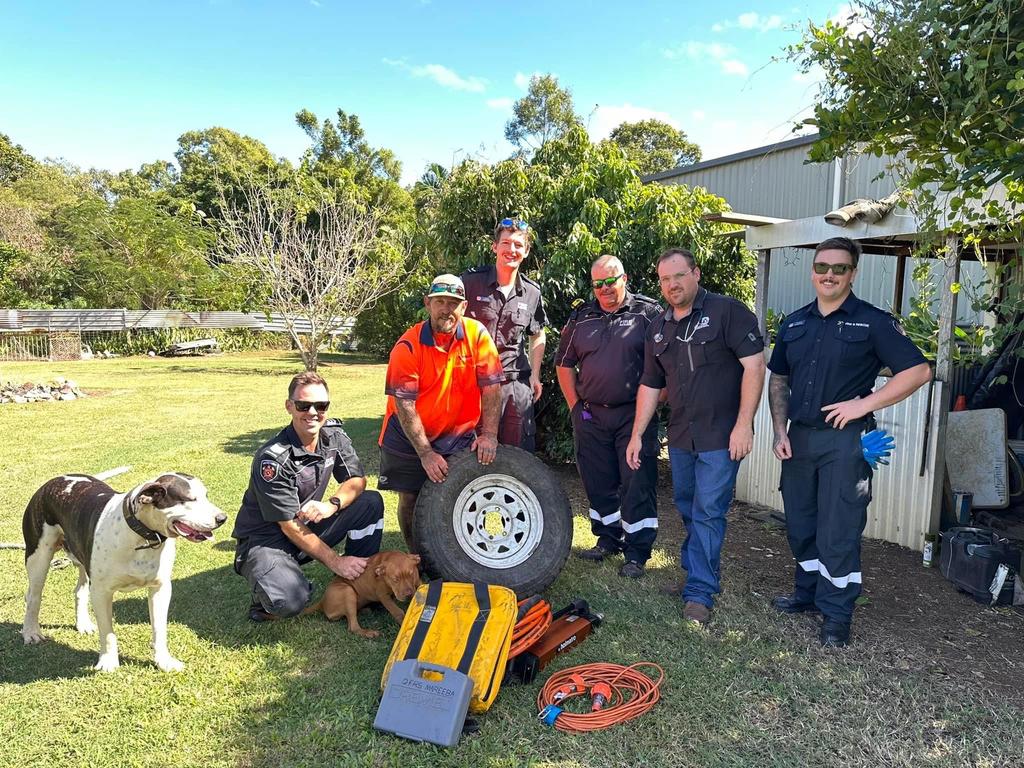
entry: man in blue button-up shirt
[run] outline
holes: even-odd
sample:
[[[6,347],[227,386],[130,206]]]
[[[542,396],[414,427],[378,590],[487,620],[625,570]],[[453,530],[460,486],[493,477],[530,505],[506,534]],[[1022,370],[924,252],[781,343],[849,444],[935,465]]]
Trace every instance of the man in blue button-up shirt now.
[[[873,428],[873,412],[905,399],[931,378],[931,370],[920,351],[906,336],[895,317],[853,295],[852,287],[860,254],[860,245],[846,238],[832,238],[821,243],[815,251],[811,278],[818,298],[789,315],[782,325],[770,362],[769,398],[775,433],[774,453],[782,462],[782,489],[790,547],[797,562],[794,593],[774,600],[775,609],[785,613],[820,611],[824,618],[819,640],[825,646],[843,646],[848,642],[853,609],[861,588],[860,541],[871,496],[872,470],[862,455],[860,434]],[[877,374],[885,366],[894,374],[886,385],[872,392]]]

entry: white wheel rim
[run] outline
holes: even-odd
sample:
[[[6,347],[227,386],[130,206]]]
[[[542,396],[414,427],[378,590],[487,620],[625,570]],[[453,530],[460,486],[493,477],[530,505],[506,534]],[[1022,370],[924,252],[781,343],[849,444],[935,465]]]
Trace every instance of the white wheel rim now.
[[[523,564],[535,551],[543,535],[543,512],[539,499],[529,487],[514,477],[503,474],[488,474],[480,477],[467,484],[456,501],[452,517],[453,528],[460,547],[465,554],[476,563],[494,569],[508,569]]]

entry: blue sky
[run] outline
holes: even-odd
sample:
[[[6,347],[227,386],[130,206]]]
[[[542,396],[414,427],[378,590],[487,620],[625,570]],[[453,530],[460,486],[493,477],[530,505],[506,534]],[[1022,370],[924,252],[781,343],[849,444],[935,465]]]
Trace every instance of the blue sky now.
[[[308,142],[294,122],[294,112],[307,107],[323,118],[341,108],[359,115],[371,144],[392,148],[403,162],[403,180],[415,180],[430,161],[447,165],[468,155],[494,161],[510,154],[502,129],[530,74],[552,72],[570,89],[593,137],[602,138],[621,121],[656,116],[687,132],[709,158],[787,138],[793,121],[808,112],[815,93],[813,79],[798,76],[792,64],[773,62],[809,19],[820,22],[841,12],[842,4],[825,0],[765,2],[638,0],[620,3],[532,1],[507,6],[450,0],[380,0],[374,3],[336,0],[159,2],[29,2],[0,0],[0,130],[38,157],[61,157],[77,165],[118,170],[173,156],[180,133],[218,125],[261,139],[275,155],[298,159]]]

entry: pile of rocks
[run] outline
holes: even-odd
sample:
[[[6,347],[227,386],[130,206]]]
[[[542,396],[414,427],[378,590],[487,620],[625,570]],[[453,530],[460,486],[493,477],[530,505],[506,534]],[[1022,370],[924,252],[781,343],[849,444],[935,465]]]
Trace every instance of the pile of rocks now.
[[[49,384],[44,384],[29,382],[18,385],[12,382],[0,383],[0,404],[51,401],[67,401],[87,396],[79,388],[76,382],[59,377]]]

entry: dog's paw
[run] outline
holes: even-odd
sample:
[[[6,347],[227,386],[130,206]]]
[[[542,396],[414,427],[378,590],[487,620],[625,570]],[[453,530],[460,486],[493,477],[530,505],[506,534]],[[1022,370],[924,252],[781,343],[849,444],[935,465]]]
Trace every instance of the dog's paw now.
[[[181,672],[184,668],[184,663],[169,655],[157,657],[155,660],[156,665],[162,672]]]
[[[364,629],[360,629],[355,632],[360,636],[369,639],[374,639],[379,637],[381,633],[375,630]]]
[[[76,622],[76,631],[81,634],[91,634],[95,633],[97,628],[94,622],[88,619]]]
[[[119,656],[115,654],[104,654],[99,657],[98,663],[94,667],[95,670],[103,672],[110,672],[119,668]]]
[[[26,645],[43,643],[46,639],[39,629],[22,629],[21,634]]]

